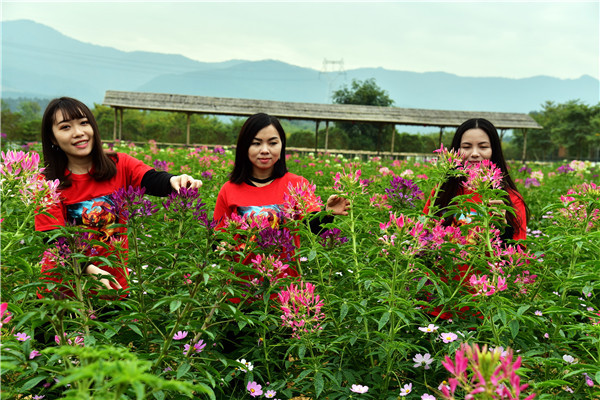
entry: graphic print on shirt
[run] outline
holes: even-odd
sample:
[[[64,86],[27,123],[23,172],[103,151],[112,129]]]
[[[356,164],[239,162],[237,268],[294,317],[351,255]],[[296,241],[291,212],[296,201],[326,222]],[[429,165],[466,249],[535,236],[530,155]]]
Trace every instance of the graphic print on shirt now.
[[[111,226],[118,222],[116,216],[109,210],[114,209],[114,205],[113,201],[109,195],[105,195],[100,197],[66,206],[67,212],[67,221],[75,226],[83,225],[99,232],[93,239],[109,244],[111,239],[118,234],[119,229]]]
[[[269,219],[276,218],[278,213],[282,212],[281,206],[277,204],[261,206],[243,206],[237,207],[237,214],[245,218],[247,218],[252,215],[260,215],[269,217]]]

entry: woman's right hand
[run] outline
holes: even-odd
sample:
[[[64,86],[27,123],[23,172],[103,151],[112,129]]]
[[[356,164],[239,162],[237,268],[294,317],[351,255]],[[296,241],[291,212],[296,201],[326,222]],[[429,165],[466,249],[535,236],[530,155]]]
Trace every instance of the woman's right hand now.
[[[84,273],[91,275],[101,283],[108,289],[112,289],[111,280],[106,278],[102,278],[102,276],[113,277],[112,282],[117,289],[121,290],[122,287],[113,275],[108,272],[103,270],[96,266],[91,264],[85,268]]]

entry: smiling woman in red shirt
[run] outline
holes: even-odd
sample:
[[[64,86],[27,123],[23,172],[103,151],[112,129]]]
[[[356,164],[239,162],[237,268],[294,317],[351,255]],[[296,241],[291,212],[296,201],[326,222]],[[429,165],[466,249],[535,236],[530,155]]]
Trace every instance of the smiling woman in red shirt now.
[[[182,187],[199,188],[202,182],[187,175],[176,176],[163,171],[157,171],[125,153],[104,152],[98,126],[93,114],[85,104],[73,98],[62,97],[53,100],[48,104],[42,119],[42,143],[45,167],[44,174],[47,180],[58,179],[61,202],[49,208],[48,213],[36,215],[35,226],[37,231],[51,231],[61,226],[76,225],[91,229],[85,234],[104,245],[88,243],[86,251],[87,256],[103,256],[120,252],[119,259],[126,260],[128,246],[126,228],[112,226],[121,222],[110,210],[115,207],[110,195],[116,190],[131,186],[144,188],[148,195],[166,196]],[[82,263],[80,272],[95,277],[108,289],[124,289],[128,287],[126,267],[124,263],[110,266],[99,263]],[[55,265],[49,257],[45,257],[42,266],[43,279],[62,283],[61,276],[54,271]],[[115,248],[114,243],[119,243],[120,251]],[[66,288],[62,292],[68,294]]]

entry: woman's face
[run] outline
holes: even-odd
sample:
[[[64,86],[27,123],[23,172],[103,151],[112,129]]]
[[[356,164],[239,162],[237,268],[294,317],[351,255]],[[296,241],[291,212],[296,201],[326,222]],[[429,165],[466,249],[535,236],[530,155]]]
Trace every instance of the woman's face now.
[[[468,163],[471,162],[480,162],[483,160],[490,160],[492,156],[492,150],[490,140],[486,132],[478,127],[465,131],[461,139],[460,149],[460,153],[464,162]]]
[[[94,144],[93,140],[94,136],[94,132],[92,127],[87,118],[79,118],[71,120],[65,120],[61,111],[57,110],[52,128],[54,136],[53,143],[62,149],[70,161],[74,158],[79,159],[86,159],[91,158],[91,154]]]
[[[275,163],[279,160],[282,148],[282,144],[279,133],[273,125],[268,125],[257,133],[252,141],[248,150],[248,157],[253,166],[253,176],[260,179],[266,178],[272,175]]]

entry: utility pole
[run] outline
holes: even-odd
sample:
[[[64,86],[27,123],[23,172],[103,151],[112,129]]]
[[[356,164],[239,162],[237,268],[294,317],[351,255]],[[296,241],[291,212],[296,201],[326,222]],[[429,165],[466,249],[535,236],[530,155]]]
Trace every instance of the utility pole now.
[[[330,103],[332,102],[332,95],[334,84],[337,79],[341,77],[345,80],[347,76],[346,72],[344,68],[344,63],[343,59],[337,60],[332,60],[324,59],[322,68],[319,74],[320,79],[323,75],[328,81],[328,93],[327,102]]]

